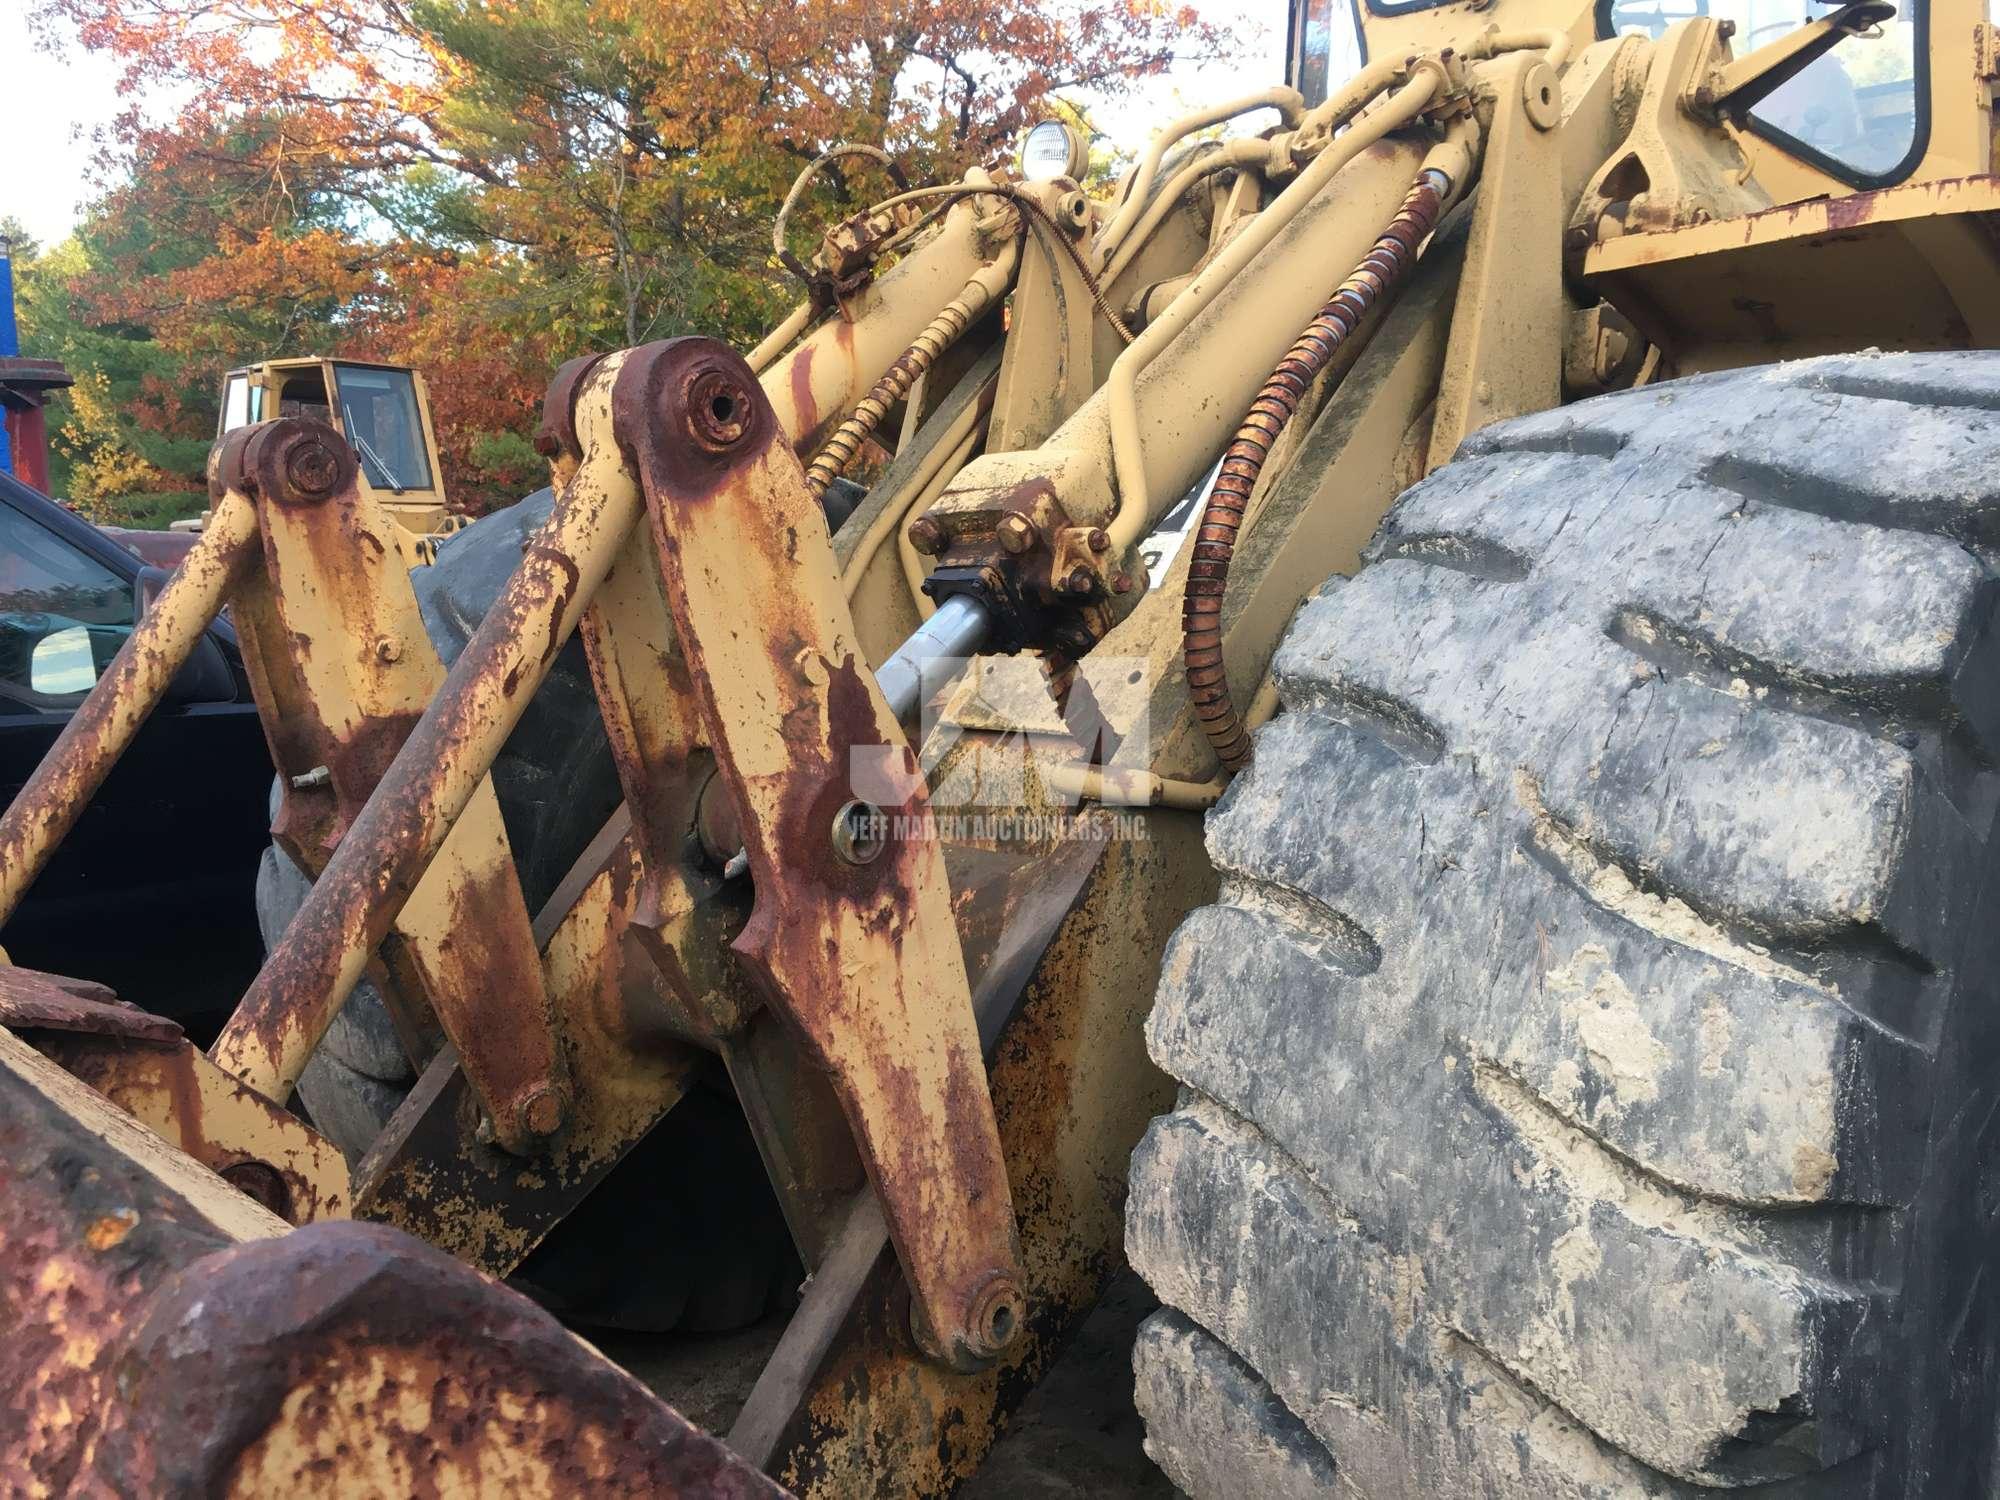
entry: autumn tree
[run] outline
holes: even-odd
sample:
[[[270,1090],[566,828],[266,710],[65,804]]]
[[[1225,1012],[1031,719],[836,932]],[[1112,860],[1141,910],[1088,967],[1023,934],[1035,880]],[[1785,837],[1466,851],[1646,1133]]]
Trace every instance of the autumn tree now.
[[[883,144],[918,178],[944,176],[997,153],[1051,95],[1072,87],[1113,88],[1220,43],[1190,10],[1148,0],[241,0],[43,0],[35,16],[46,40],[115,55],[134,94],[170,84],[178,107],[161,119],[133,107],[107,133],[101,167],[112,186],[80,232],[81,265],[67,287],[83,327],[163,354],[176,369],[122,389],[135,426],[192,439],[215,374],[232,362],[289,353],[341,352],[407,360],[428,370],[453,483],[497,498],[530,475],[524,436],[550,367],[569,354],[691,331],[749,340],[796,296],[769,255],[770,216],[799,169],[839,139]],[[838,212],[878,185],[834,173],[809,211]]]

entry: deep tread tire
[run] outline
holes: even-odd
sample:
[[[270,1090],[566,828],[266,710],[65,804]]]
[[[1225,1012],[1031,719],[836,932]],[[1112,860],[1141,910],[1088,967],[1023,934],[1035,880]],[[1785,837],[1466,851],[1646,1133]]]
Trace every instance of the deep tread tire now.
[[[1354,1496],[1680,1496],[1733,1487],[1811,1497],[1991,1494],[1996,1380],[2000,1036],[1992,858],[2000,704],[1994,625],[2000,590],[2000,355],[1839,357],[1672,382],[1492,427],[1397,502],[1355,578],[1332,581],[1302,608],[1275,662],[1285,709],[1208,823],[1222,900],[1191,915],[1169,949],[1147,1040],[1183,1091],[1136,1152],[1127,1225],[1128,1253],[1164,1303],[1134,1356],[1150,1452],[1195,1497],[1335,1486]]]
[[[572,1322],[649,1330],[722,1331],[751,1322],[795,1287],[800,1275],[791,1242],[746,1124],[725,1083],[699,1086],[524,1263],[518,1276],[527,1288]],[[623,794],[600,720],[581,642],[568,642],[493,766],[493,781],[529,910],[538,910],[618,805]],[[343,1007],[300,1078],[299,1094],[315,1125],[356,1162],[374,1140],[414,1083],[413,1071],[379,993],[364,979]],[[475,523],[446,542],[435,565],[411,574],[427,629],[444,662],[455,661],[551,508],[544,490]],[[311,885],[284,852],[267,849],[257,885],[257,906],[267,949],[278,941]]]

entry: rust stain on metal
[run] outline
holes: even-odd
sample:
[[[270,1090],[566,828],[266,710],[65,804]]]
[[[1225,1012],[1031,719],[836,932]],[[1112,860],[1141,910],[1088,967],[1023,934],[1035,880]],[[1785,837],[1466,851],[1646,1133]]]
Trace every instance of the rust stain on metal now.
[[[582,448],[577,436],[575,421],[576,397],[588,375],[605,358],[601,353],[573,358],[559,366],[545,394],[541,416],[533,441],[538,453],[552,461],[566,459],[573,463],[582,457]]]
[[[0,1406],[0,1450],[8,1454],[7,1487],[27,1494],[292,1495],[674,1495],[764,1500],[783,1491],[648,1393],[529,1301],[386,1226],[323,1224],[289,1234],[256,1210],[217,1217],[230,1195],[203,1174],[181,1174],[169,1152],[149,1159],[12,1066],[0,1071],[0,1327],[0,1368],[17,1399]]]
[[[271,586],[253,598],[244,623],[245,657],[287,789],[277,835],[317,879],[311,895],[218,1042],[217,1060],[274,1098],[286,1095],[361,964],[394,928],[390,993],[403,1034],[424,1045],[412,1055],[427,1062],[439,1030],[456,1043],[503,1146],[532,1153],[560,1131],[567,1116],[568,1087],[527,912],[486,768],[498,746],[494,723],[518,714],[566,635],[584,581],[577,560],[544,533],[449,674],[431,648],[409,579],[393,558],[373,555],[356,537],[381,528],[371,499],[357,488],[350,467],[318,502],[264,517]],[[567,365],[550,396],[551,421],[567,411],[597,361]],[[553,521],[587,517],[602,499],[571,486]],[[448,777],[460,785],[453,815],[441,815],[434,786]],[[247,456],[291,473],[273,439]],[[321,767],[324,787],[295,786],[301,774]]]
[[[624,941],[640,885],[639,859],[629,834],[610,850],[553,932],[543,956],[552,1004],[561,1016],[575,1090],[568,1129],[532,1164],[476,1140],[477,1105],[452,1048],[439,1053],[357,1172],[356,1215],[392,1223],[495,1275],[507,1275],[682,1097],[701,1066],[700,1053],[649,1032],[643,1021],[635,1023],[626,992],[630,951]]]
[[[469,1493],[675,1495],[731,1500],[779,1496],[778,1487],[662,1403],[521,1296],[489,1283],[436,1251],[382,1226],[326,1226],[211,1254],[158,1291],[111,1360],[122,1399],[106,1419],[96,1445],[95,1466],[140,1491],[256,1495],[382,1493],[429,1497]]]
[[[337,1149],[300,1120],[229,1077],[197,1049],[180,1037],[167,1044],[106,1037],[87,1033],[31,1032],[27,1037],[38,1050],[166,1141],[288,1221],[299,1224],[347,1215],[350,1202],[347,1168]]]
[[[119,1209],[94,1220],[85,1231],[84,1239],[89,1248],[100,1253],[109,1250],[121,1242],[138,1223],[139,1217],[135,1210]]]
[[[1029,1318],[1022,1338],[990,1369],[959,1374],[926,1359],[910,1340],[900,1279],[892,1260],[879,1264],[785,1437],[771,1470],[799,1494],[833,1500],[949,1495],[979,1467],[1012,1411],[1041,1378],[1109,1280],[1122,1266],[1122,1187],[1127,1158],[1150,1116],[1171,1102],[1171,1085],[1145,1058],[1141,1029],[1163,945],[1183,912],[1207,897],[1214,881],[1200,848],[1200,819],[1186,813],[1156,812],[1145,841],[1104,841],[1087,837],[1026,858],[1018,848],[952,844],[954,887],[972,892],[961,917],[969,956],[1019,985],[1033,972],[1012,1020],[991,1050],[991,1085],[1021,1227],[1021,1259]],[[1012,993],[996,989],[1001,1005],[981,996],[981,1023],[1005,1019]]]
[[[179,1024],[118,999],[114,992],[101,984],[0,964],[0,1024],[18,1030],[37,1028],[86,1033],[171,1044],[182,1037]]]
[[[1872,221],[1880,210],[1881,205],[1879,192],[1860,192],[1847,196],[1827,200],[1825,210],[1828,226],[1834,230],[1846,230]]]
[[[769,404],[739,356],[712,341],[684,339],[634,350],[621,371],[612,406],[619,444],[642,480],[674,619],[706,738],[738,816],[757,892],[750,919],[731,947],[832,1079],[914,1290],[920,1336],[936,1355],[969,1365],[989,1359],[1016,1337],[1022,1319],[1013,1218],[941,853],[926,824],[927,797],[912,754],[858,653],[827,534]],[[874,763],[864,799],[856,784],[856,754]],[[746,640],[732,625],[745,618],[760,622]]]
[[[800,433],[815,433],[822,421],[813,391],[812,375],[815,347],[808,341],[796,353],[790,361],[789,380],[797,427]]]

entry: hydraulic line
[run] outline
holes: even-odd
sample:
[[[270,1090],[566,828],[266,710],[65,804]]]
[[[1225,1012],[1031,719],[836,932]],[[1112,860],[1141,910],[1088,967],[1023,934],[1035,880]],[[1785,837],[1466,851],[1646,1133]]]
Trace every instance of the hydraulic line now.
[[[1107,528],[1116,554],[1139,540],[1156,518],[1147,484],[1136,402],[1137,381],[1147,364],[1213,301],[1224,286],[1281,233],[1303,208],[1320,194],[1340,171],[1369,148],[1422,113],[1450,84],[1450,76],[1438,59],[1423,56],[1408,66],[1409,80],[1320,152],[1269,206],[1263,209],[1198,272],[1194,279],[1115,361],[1104,382],[1111,432],[1111,449],[1118,494],[1116,510]]]
[[[1435,227],[1452,185],[1447,173],[1430,165],[1421,170],[1401,207],[1353,273],[1335,291],[1270,375],[1225,453],[1202,514],[1182,601],[1184,666],[1190,697],[1203,729],[1225,770],[1234,773],[1247,764],[1251,754],[1249,731],[1230,695],[1222,638],[1222,607],[1233,550],[1246,510],[1271,447],[1295,413],[1307,389],[1379,299],[1407,272],[1420,246]]]
[[[862,445],[892,407],[905,396],[918,379],[1011,284],[1019,252],[1018,242],[1009,245],[989,264],[968,281],[963,291],[939,312],[828,439],[808,467],[805,480],[814,497],[821,496],[834,479],[845,471]]]

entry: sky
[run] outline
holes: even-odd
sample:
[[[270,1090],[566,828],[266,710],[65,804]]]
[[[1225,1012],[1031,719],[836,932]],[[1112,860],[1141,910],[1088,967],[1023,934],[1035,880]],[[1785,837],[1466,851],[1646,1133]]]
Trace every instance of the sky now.
[[[107,57],[78,51],[59,57],[34,46],[27,22],[28,0],[0,0],[0,63],[7,75],[9,144],[0,154],[0,216],[16,216],[45,247],[62,239],[74,225],[80,204],[92,194],[87,177],[93,152],[91,133],[111,120],[121,107],[116,88],[118,69]],[[1201,8],[1211,20],[1238,28],[1244,55],[1228,64],[1180,67],[1145,82],[1126,99],[1093,102],[1094,121],[1126,151],[1134,154],[1155,127],[1178,113],[1283,80],[1283,0],[1213,0]],[[1245,123],[1260,129],[1271,117],[1264,115]]]
[[[83,52],[61,59],[35,47],[28,32],[26,0],[0,0],[0,50],[8,80],[8,130],[11,138],[0,154],[0,216],[16,216],[44,246],[62,239],[74,224],[79,203],[89,195],[86,176],[93,149],[87,132],[112,120],[120,106],[116,90],[118,68],[108,58]]]

